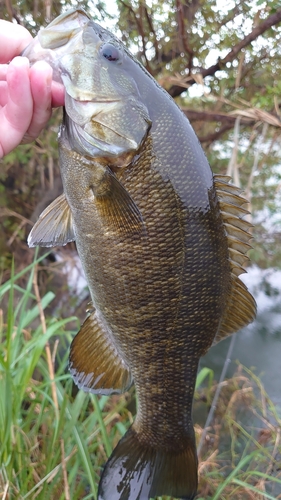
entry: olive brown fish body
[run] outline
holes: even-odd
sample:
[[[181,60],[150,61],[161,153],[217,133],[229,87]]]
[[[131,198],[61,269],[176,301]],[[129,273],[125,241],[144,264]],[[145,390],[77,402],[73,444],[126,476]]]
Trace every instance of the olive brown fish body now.
[[[99,500],[143,500],[163,494],[191,500],[195,497],[197,488],[197,463],[194,432],[191,417],[193,395],[199,358],[209,349],[215,338],[220,339],[251,321],[255,313],[254,301],[238,278],[249,244],[248,225],[242,220],[244,200],[240,197],[238,190],[221,177],[215,179],[189,122],[170,97],[126,50],[118,40],[78,11],[80,23],[76,33],[75,51],[63,55],[60,60],[59,72],[66,87],[66,111],[59,138],[60,164],[65,193],[44,212],[30,235],[29,243],[44,245],[64,244],[75,239],[93,301],[93,310],[72,343],[70,357],[70,370],[78,386],[87,391],[103,394],[126,391],[134,380],[138,402],[137,416],[133,425],[114,450],[102,474],[99,489]]]

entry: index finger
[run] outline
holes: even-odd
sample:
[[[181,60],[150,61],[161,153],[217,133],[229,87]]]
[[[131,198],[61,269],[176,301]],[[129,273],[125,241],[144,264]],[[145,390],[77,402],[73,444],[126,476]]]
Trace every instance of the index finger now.
[[[0,20],[0,64],[7,63],[13,59],[16,56],[20,55],[21,53],[32,40],[32,36],[23,26],[9,22],[4,20]]]

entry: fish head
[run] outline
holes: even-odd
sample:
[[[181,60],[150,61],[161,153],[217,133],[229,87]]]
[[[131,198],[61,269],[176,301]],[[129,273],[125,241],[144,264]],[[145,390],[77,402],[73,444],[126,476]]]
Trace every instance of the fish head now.
[[[75,53],[67,53],[61,58],[62,78],[66,91],[66,114],[65,127],[71,147],[78,152],[95,157],[102,157],[116,166],[123,166],[127,164],[140,148],[146,137],[151,126],[151,122],[147,108],[142,100],[134,74],[133,69],[134,65],[138,64],[127,51],[122,43],[109,32],[90,20],[82,29],[81,40],[81,49]]]
[[[66,91],[65,100],[65,115],[64,124],[61,130],[61,140],[67,139],[69,146],[75,151],[88,156],[105,158],[108,162],[118,166],[125,166],[138,151],[146,138],[151,126],[151,122],[148,110],[141,97],[138,86],[138,70],[139,64],[118,39],[114,35],[91,20],[83,10],[72,10],[58,17],[44,29],[40,30],[37,36],[23,54],[33,63],[40,59],[44,59],[53,67],[55,80],[63,83]]]

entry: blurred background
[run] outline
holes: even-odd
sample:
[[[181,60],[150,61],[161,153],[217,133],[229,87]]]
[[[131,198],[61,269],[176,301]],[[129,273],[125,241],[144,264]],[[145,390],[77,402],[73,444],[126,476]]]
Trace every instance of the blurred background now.
[[[58,15],[70,8],[83,8],[98,22],[116,34],[174,99],[189,119],[203,147],[214,173],[230,175],[236,185],[240,186],[248,200],[253,226],[253,248],[250,252],[251,265],[243,279],[257,300],[258,308],[257,321],[237,335],[228,353],[230,338],[214,347],[201,362],[201,369],[206,368],[212,371],[214,379],[218,380],[225,360],[229,358],[227,377],[237,374],[237,360],[258,376],[275,408],[281,408],[281,369],[280,356],[281,326],[281,54],[281,4],[279,0],[266,1],[176,0],[155,1],[149,0],[121,0],[101,1],[3,0],[0,4],[0,18],[25,26],[33,35]],[[34,143],[19,147],[0,161],[0,272],[2,285],[9,282],[13,262],[14,273],[20,273],[34,261],[34,250],[27,247],[26,238],[32,226],[44,208],[62,192],[58,161],[57,134],[63,110],[56,110],[46,129]],[[89,298],[74,243],[53,251],[38,264],[36,272],[41,297],[52,291],[55,295],[47,309],[46,316],[64,318],[74,315],[83,320]],[[207,406],[197,410],[198,425],[203,427],[210,401],[206,395],[200,398]],[[28,286],[29,275],[23,273],[17,281],[23,290]],[[3,293],[1,305],[4,317],[8,308],[9,299]],[[212,489],[206,490],[204,498],[225,498],[220,493],[215,497]],[[240,497],[230,492],[226,498],[254,498],[243,493]],[[279,498],[280,490],[271,490],[273,495],[259,498]],[[77,323],[73,320],[70,329],[77,330]]]

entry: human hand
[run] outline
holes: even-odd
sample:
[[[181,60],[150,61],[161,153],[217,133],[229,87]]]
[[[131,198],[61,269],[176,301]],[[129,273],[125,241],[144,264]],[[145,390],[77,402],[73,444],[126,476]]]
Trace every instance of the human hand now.
[[[26,29],[21,26],[0,19],[0,159],[19,144],[33,141],[45,126],[51,115],[52,107],[56,107],[64,104],[64,89],[62,85],[52,81],[52,68],[43,61],[39,61],[30,68],[28,59],[24,57],[18,57],[27,45],[32,41],[32,37]]]

